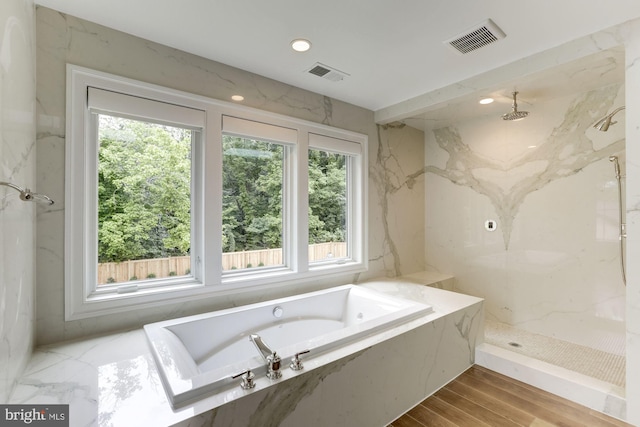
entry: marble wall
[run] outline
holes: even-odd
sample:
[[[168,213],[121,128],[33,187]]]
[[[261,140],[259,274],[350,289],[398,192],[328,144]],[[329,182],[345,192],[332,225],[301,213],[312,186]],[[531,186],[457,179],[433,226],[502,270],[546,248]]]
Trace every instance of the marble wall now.
[[[625,152],[625,113],[615,116],[620,123],[603,133],[591,128],[595,120],[625,102],[625,86],[619,83],[589,91],[521,105],[519,109],[531,112],[525,120],[512,122],[491,116],[462,121],[426,132],[426,256],[429,267],[454,275],[456,290],[485,298],[486,318],[510,324],[534,332],[606,350],[612,344],[624,348],[625,290],[619,269],[618,236],[618,208],[615,172],[608,156],[617,155],[624,166]],[[494,220],[498,224],[494,231],[486,231],[486,220]]]
[[[640,257],[640,21],[636,20],[624,27],[625,54],[626,115],[627,119],[625,128],[627,143],[626,179],[627,183],[626,193],[627,249],[627,259],[637,261]],[[633,425],[640,425],[640,361],[640,263],[631,261],[627,263],[626,322],[627,339],[626,343],[627,357],[626,388],[625,392],[627,401],[627,415],[626,420]]]
[[[247,72],[151,42],[39,6],[36,10],[37,52],[38,160],[38,189],[61,202],[39,214],[37,224],[38,255],[37,260],[37,342],[43,344],[113,330],[138,326],[150,322],[284,295],[282,290],[248,296],[208,300],[187,304],[174,304],[129,314],[64,322],[64,229],[65,67],[69,63],[222,100],[229,100],[232,94],[243,94],[245,105],[366,134],[369,138],[369,230],[368,243],[369,271],[358,276],[342,278],[341,284],[378,276],[394,276],[424,270],[424,182],[422,177],[412,178],[412,174],[423,167],[424,148],[422,132],[406,127],[375,126],[373,112]],[[317,286],[330,286],[329,282]]]
[[[0,181],[12,183],[21,187],[35,188],[35,50],[34,7],[32,0],[4,0],[0,9]],[[0,402],[5,402],[31,356],[33,346],[35,313],[34,303],[35,277],[35,204],[20,201],[18,191],[0,186]]]
[[[594,336],[623,336],[626,326],[626,421],[640,426],[640,286],[640,264],[634,262],[640,255],[640,64],[640,20],[636,19],[598,32],[440,90],[433,96],[468,93],[488,87],[512,85],[525,94],[525,86],[518,86],[527,76],[610,49],[622,49],[625,57],[614,63],[624,71],[624,87],[603,87],[592,93],[566,94],[550,103],[521,104],[519,109],[532,111],[532,116],[521,122],[504,123],[495,117],[474,121],[459,121],[448,128],[426,133],[427,249],[427,262],[431,268],[455,274],[457,286],[477,295],[488,295],[497,301],[486,300],[487,317],[574,341],[595,332]],[[611,154],[619,155],[622,162],[625,185],[627,236],[627,287],[621,285],[615,211],[616,198],[612,164],[606,158]],[[627,110],[615,116],[618,123],[605,134],[598,134],[587,125],[623,103]],[[536,157],[537,148],[552,141],[561,142],[562,150],[554,153],[551,147],[543,149],[544,156]],[[498,220],[498,230],[492,233],[483,231],[484,221],[489,218]],[[550,113],[540,126],[529,125],[538,114]],[[596,77],[615,64],[611,62],[593,69]],[[572,81],[581,78],[579,72],[569,76]],[[529,145],[536,145],[531,154],[527,154]]]

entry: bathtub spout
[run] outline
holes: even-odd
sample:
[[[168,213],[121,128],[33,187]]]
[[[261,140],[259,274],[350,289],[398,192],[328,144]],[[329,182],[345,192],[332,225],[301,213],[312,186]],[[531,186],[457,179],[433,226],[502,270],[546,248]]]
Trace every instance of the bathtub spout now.
[[[281,359],[276,353],[277,352],[271,350],[264,342],[259,335],[255,334],[251,334],[249,338],[253,343],[258,351],[260,353],[267,363],[267,372],[266,376],[270,379],[277,379],[281,377],[280,367]]]

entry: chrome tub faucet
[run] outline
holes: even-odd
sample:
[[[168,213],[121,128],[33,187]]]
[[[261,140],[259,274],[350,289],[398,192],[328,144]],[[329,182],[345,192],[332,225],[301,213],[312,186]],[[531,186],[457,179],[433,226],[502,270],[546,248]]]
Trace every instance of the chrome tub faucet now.
[[[273,351],[266,345],[259,335],[255,334],[251,334],[249,338],[253,343],[259,352],[267,363],[267,378],[274,380],[279,378],[283,375],[280,371],[281,358]]]

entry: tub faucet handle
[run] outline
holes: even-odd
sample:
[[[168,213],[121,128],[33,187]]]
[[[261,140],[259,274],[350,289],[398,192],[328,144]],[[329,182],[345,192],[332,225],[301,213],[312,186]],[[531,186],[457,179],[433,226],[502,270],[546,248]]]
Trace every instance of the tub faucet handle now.
[[[267,372],[266,377],[272,380],[281,378],[282,374],[280,370],[281,359],[276,352],[272,352],[274,353],[267,357]]]
[[[299,356],[310,352],[311,351],[307,349],[307,350],[302,351],[295,354],[289,366],[292,370],[297,371],[301,370],[304,368],[303,364],[302,364]]]
[[[240,377],[241,377],[241,381],[240,386],[242,389],[247,390],[254,388],[256,384],[255,384],[254,380],[255,376],[251,370],[247,368],[247,370],[231,377],[234,379]]]

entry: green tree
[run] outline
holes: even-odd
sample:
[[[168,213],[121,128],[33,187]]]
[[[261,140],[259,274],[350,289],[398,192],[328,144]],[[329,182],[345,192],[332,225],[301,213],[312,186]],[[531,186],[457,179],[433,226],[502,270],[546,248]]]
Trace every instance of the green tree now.
[[[191,131],[172,127],[101,115],[99,122],[99,135],[100,139],[98,177],[98,246],[99,262],[154,258],[187,254],[190,247],[190,209]]]
[[[178,128],[101,115],[100,119],[99,180],[98,196],[99,200],[99,261],[104,262],[186,255],[190,248],[191,131]],[[224,252],[231,252],[282,247],[283,203],[283,163],[286,151],[283,145],[259,140],[230,136],[223,136],[223,218],[222,241]],[[318,150],[309,150],[309,242],[314,243],[345,241],[347,197],[346,178],[346,156]]]
[[[231,136],[223,136],[223,252],[230,252],[282,247],[282,183],[284,147],[278,144]]]
[[[329,242],[344,242],[346,230],[346,210],[347,206],[346,185],[346,156],[319,150],[309,150],[309,244]]]

